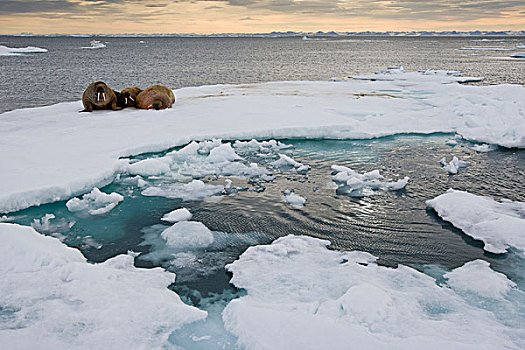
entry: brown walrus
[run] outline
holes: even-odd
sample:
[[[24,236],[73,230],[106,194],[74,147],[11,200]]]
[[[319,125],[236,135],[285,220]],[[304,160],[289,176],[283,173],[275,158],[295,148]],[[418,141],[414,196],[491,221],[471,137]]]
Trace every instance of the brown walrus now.
[[[118,106],[123,108],[130,107],[136,107],[137,105],[137,97],[139,93],[143,91],[143,90],[137,87],[128,87],[126,88],[120,92],[120,95],[118,99]]]
[[[137,99],[137,103],[136,107],[143,109],[154,109],[158,110],[160,109],[171,108],[175,101],[175,97],[172,91],[166,87],[161,85],[152,85],[138,94]]]
[[[109,109],[113,110],[117,110],[122,109],[117,106],[117,96],[120,94],[110,88],[102,81],[98,81],[90,84],[83,93],[82,100],[84,107],[83,112],[90,112],[94,110],[105,110]]]

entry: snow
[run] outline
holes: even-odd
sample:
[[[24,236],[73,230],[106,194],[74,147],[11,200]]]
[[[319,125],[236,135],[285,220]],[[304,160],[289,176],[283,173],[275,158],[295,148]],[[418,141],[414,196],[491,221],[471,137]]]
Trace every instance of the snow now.
[[[440,164],[442,165],[444,170],[445,170],[451,175],[458,174],[460,168],[464,168],[467,167],[467,163],[464,161],[460,160],[455,156],[454,156],[451,161],[447,163],[446,157],[444,157],[440,160]]]
[[[168,246],[180,249],[185,249],[204,248],[212,244],[214,240],[212,232],[203,224],[199,222],[181,221],[183,222],[178,222],[166,229],[161,233],[161,237],[166,240]]]
[[[36,53],[44,53],[48,52],[48,50],[44,48],[42,48],[30,46],[23,48],[15,48],[9,47],[2,45],[0,45],[0,56],[22,56],[29,53],[29,54]]]
[[[304,236],[287,236],[278,239],[270,245],[262,245],[248,248],[238,260],[226,266],[233,275],[231,282],[237,287],[245,289],[248,294],[230,302],[222,313],[225,328],[238,337],[238,347],[246,349],[363,349],[517,349],[522,348],[525,331],[518,320],[509,315],[499,313],[497,309],[511,306],[517,310],[520,306],[520,299],[502,298],[514,285],[503,276],[492,271],[483,263],[475,262],[454,270],[447,275],[449,281],[439,285],[435,279],[404,265],[392,268],[376,265],[374,256],[363,252],[343,252],[326,249],[330,242]],[[484,278],[486,285],[480,280],[468,286],[459,282],[468,273]],[[475,303],[473,299],[488,295],[499,299]]]
[[[77,198],[73,198],[66,202],[66,206],[70,212],[87,212],[91,215],[102,215],[110,212],[119,203],[124,200],[123,196],[119,194],[114,192],[110,194],[106,194],[95,187],[91,192],[82,196],[82,199]]]
[[[396,181],[389,182],[381,181],[385,178],[380,174],[379,170],[375,170],[361,174],[345,166],[332,165],[332,169],[335,173],[332,177],[332,179],[338,187],[337,192],[351,196],[358,197],[373,195],[380,190],[399,190],[404,188],[407,184],[409,180],[409,177],[405,177]]]
[[[400,69],[391,69],[364,77],[369,80],[276,82],[239,85],[221,85],[183,88],[175,91],[178,101],[177,107],[160,112],[132,109],[78,113],[82,108],[80,101],[61,103],[50,106],[17,110],[0,114],[0,139],[2,143],[2,168],[10,170],[0,172],[0,213],[8,213],[32,206],[71,198],[111,183],[118,174],[126,174],[133,165],[125,157],[150,152],[159,152],[197,140],[219,138],[230,140],[301,138],[371,138],[402,133],[431,133],[436,132],[457,133],[467,140],[509,147],[525,148],[525,87],[517,85],[469,86],[456,84],[473,78],[457,76],[457,72],[443,71],[406,72]],[[224,163],[254,171],[243,160]]]
[[[0,277],[0,304],[2,315],[0,319],[0,341],[4,349],[28,349],[36,347],[40,349],[109,349],[114,348],[143,349],[161,348],[167,341],[169,333],[185,324],[205,318],[207,313],[183,303],[177,294],[167,288],[174,280],[175,275],[160,268],[142,269],[133,267],[133,257],[129,255],[120,255],[99,264],[89,264],[78,250],[66,247],[57,239],[39,234],[29,227],[2,223],[0,227]]]
[[[289,190],[285,190],[284,192],[283,201],[284,201],[289,204],[293,207],[298,208],[302,208],[306,202],[306,198],[303,197],[294,193],[293,191]]]
[[[442,219],[449,222],[470,237],[484,242],[484,250],[493,253],[500,254],[505,253],[511,246],[525,254],[525,203],[504,199],[498,202],[489,197],[475,195],[467,192],[449,189],[446,193],[426,202],[427,206],[434,209]]]
[[[180,208],[172,211],[164,215],[161,219],[162,220],[168,222],[173,223],[181,221],[187,221],[191,219],[192,215],[190,211],[188,209],[184,208]]]

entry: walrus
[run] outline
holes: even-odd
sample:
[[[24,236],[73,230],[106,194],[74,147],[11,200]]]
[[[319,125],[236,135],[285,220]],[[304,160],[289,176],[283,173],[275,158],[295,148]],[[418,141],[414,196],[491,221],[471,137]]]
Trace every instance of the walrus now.
[[[83,112],[90,112],[94,110],[105,110],[109,109],[113,110],[117,110],[122,109],[117,106],[118,97],[117,96],[121,94],[117,92],[108,87],[105,83],[101,81],[97,81],[90,84],[83,93],[82,100],[84,107]]]
[[[120,92],[120,95],[118,99],[118,106],[123,108],[130,107],[136,107],[137,103],[137,97],[139,93],[143,91],[143,90],[137,87],[127,87]]]
[[[154,109],[158,110],[160,109],[171,108],[175,101],[175,97],[172,91],[166,87],[161,85],[152,85],[138,94],[137,99],[137,107],[143,109]]]

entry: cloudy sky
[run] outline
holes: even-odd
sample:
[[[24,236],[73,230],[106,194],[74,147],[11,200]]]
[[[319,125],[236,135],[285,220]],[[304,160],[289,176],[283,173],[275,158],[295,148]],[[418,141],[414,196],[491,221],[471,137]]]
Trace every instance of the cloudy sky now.
[[[232,33],[240,32],[257,33],[276,31],[331,31],[353,31],[458,30],[525,30],[525,0],[496,1],[492,0],[285,0],[68,0],[47,0],[43,1],[13,0],[0,2],[0,33],[19,33],[23,32],[44,33]]]

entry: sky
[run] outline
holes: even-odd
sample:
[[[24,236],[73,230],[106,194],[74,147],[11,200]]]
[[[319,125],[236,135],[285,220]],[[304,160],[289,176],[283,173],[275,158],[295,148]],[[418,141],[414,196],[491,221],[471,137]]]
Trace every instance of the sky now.
[[[94,34],[145,33],[195,33],[199,34],[222,33],[265,33],[273,31],[295,31],[299,32],[334,31],[346,32],[365,31],[419,31],[424,30],[439,31],[456,30],[460,31],[483,30],[525,30],[525,0],[514,1],[474,0],[329,0],[145,0],[51,0],[41,1],[13,0],[0,2],[0,34],[11,34],[30,32],[36,34]]]

